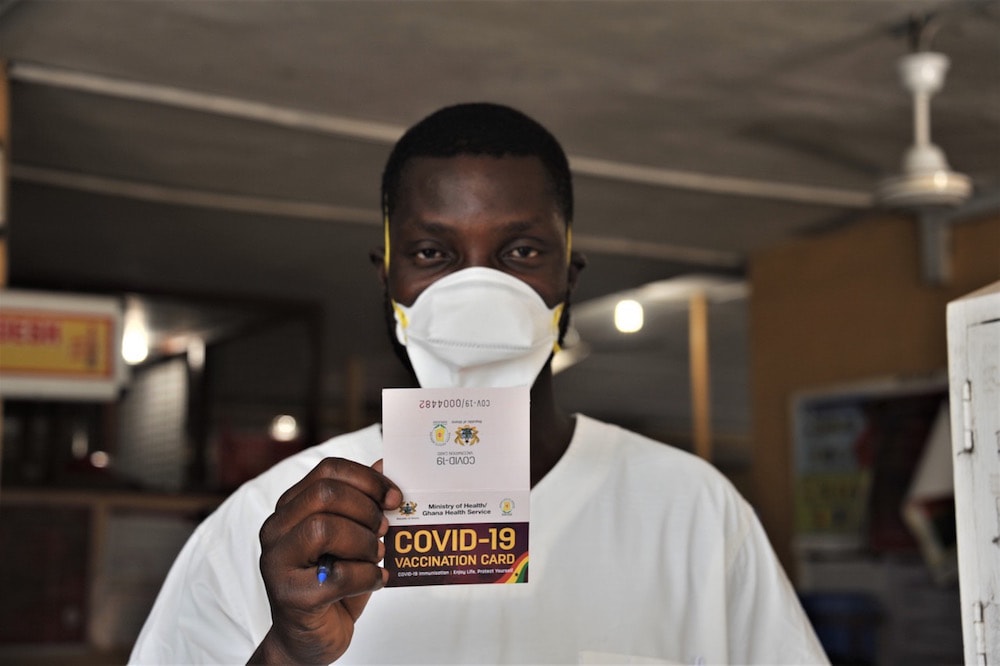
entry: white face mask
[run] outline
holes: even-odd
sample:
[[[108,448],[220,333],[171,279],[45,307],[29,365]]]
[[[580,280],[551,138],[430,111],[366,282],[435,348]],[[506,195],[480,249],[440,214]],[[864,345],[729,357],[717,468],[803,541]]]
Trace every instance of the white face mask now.
[[[424,290],[409,308],[393,302],[398,340],[404,345],[421,386],[425,388],[470,387],[501,387],[531,385],[556,347],[563,303],[550,310],[536,291],[524,282],[500,271],[483,267],[470,267],[445,276]]]

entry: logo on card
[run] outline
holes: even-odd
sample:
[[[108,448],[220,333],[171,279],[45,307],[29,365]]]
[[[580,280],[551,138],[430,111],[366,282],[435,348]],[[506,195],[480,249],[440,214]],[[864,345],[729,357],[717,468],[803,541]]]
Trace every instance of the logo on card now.
[[[480,442],[478,429],[471,425],[463,425],[456,430],[455,443],[465,446],[472,446]]]
[[[415,516],[418,503],[411,501],[406,501],[402,503],[399,509],[399,513],[404,516]]]
[[[430,434],[430,438],[433,443],[438,446],[444,446],[448,441],[450,436],[445,423],[441,422],[435,422],[434,426],[431,430]]]
[[[500,508],[502,515],[507,516],[511,516],[515,505],[512,499],[506,498],[500,502]]]

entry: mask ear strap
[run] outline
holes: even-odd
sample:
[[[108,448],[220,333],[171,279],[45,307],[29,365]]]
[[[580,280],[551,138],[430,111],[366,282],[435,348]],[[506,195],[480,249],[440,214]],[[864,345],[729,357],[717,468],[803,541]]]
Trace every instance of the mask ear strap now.
[[[383,215],[384,255],[383,260],[387,279],[388,277],[390,262],[390,237],[389,218],[387,202],[384,197],[382,207]],[[401,326],[404,331],[408,328],[408,319],[406,314],[394,299],[390,299],[391,306],[394,312],[397,321]]]
[[[397,322],[405,334],[408,329],[408,318],[405,311],[394,300],[390,302]],[[400,341],[405,346],[407,341]]]
[[[565,302],[556,306],[553,310],[552,325],[556,332],[556,340],[553,344],[553,352],[559,353],[562,349],[559,343],[558,336],[559,327],[565,306]]]
[[[387,203],[386,199],[383,196],[383,202],[382,206],[383,218],[384,246],[384,266],[387,277],[390,263],[390,244],[389,217]]]

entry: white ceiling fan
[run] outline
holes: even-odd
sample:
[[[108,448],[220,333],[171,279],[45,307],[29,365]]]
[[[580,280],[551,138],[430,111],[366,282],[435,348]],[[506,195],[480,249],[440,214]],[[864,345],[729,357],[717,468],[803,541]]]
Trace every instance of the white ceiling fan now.
[[[966,201],[972,194],[972,181],[967,175],[954,171],[950,166],[942,149],[931,141],[930,99],[943,88],[950,61],[945,54],[919,49],[929,22],[928,18],[921,22],[911,20],[911,38],[916,50],[900,58],[898,67],[902,85],[913,96],[913,143],[904,154],[901,173],[881,180],[876,187],[875,200],[884,207],[914,210],[935,207],[954,207]]]

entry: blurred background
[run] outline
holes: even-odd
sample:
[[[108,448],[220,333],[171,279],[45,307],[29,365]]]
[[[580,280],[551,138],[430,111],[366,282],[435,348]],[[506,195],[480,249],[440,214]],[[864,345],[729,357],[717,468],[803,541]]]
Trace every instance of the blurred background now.
[[[0,395],[4,399],[0,478],[0,661],[115,663],[123,661],[170,563],[195,524],[238,485],[294,451],[380,419],[380,390],[407,382],[385,338],[381,291],[367,253],[381,242],[378,186],[384,159],[405,128],[445,104],[484,100],[511,104],[540,120],[559,138],[570,157],[576,191],[573,245],[590,259],[576,294],[570,346],[557,360],[557,394],[564,409],[610,420],[712,460],[751,501],[837,663],[938,663],[962,660],[961,633],[948,493],[933,498],[942,521],[922,530],[904,515],[916,475],[947,415],[945,304],[1000,278],[1000,3],[982,0],[571,2],[168,2],[3,0],[0,8],[3,227],[0,254]],[[904,85],[898,68],[906,55],[928,50],[948,57],[939,88]],[[946,161],[925,174],[904,159],[911,147],[934,145]],[[69,362],[17,365],[61,334]]]

